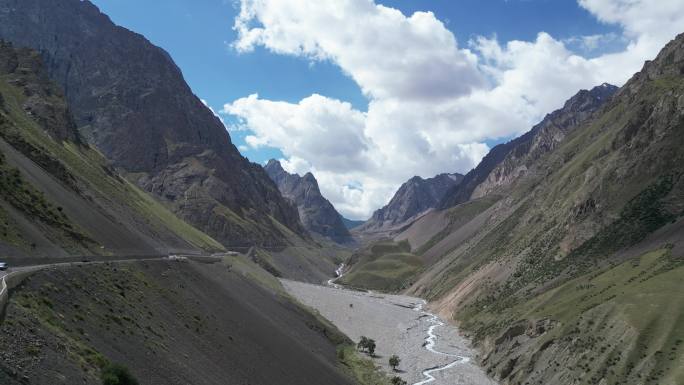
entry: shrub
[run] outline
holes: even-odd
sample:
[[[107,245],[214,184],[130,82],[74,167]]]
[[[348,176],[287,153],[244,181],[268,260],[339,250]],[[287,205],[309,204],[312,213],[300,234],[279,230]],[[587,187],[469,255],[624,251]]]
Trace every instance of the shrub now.
[[[392,355],[389,359],[389,364],[395,371],[397,367],[398,367],[401,361],[399,357],[396,355]]]
[[[119,364],[107,364],[102,370],[101,378],[103,385],[139,385],[139,383],[130,373],[126,367]]]
[[[371,357],[374,356],[375,348],[376,350],[376,345],[375,341],[364,336],[361,336],[359,343],[357,344],[357,348],[358,350],[367,351]]]

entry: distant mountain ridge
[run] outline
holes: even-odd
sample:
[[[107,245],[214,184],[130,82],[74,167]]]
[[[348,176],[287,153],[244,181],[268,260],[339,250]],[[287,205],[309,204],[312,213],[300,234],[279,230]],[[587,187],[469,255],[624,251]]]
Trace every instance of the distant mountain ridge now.
[[[431,178],[424,179],[416,175],[401,186],[387,205],[380,209],[375,211],[369,220],[354,230],[362,233],[364,232],[386,230],[393,229],[404,224],[420,215],[428,210],[435,208],[443,198],[444,194],[460,184],[463,179],[463,175],[457,173],[453,174],[444,173]]]
[[[74,116],[74,120],[82,137],[97,148],[132,181],[165,202],[179,216],[226,245],[235,246],[265,245],[283,246],[291,234],[307,236],[295,208],[283,199],[277,188],[259,165],[253,164],[241,155],[232,143],[224,126],[191,91],[178,68],[167,53],[140,35],[115,25],[89,1],[73,0],[0,0],[0,38],[39,51],[44,60],[49,76],[61,86]]]
[[[438,206],[443,209],[451,207],[485,195],[501,185],[510,184],[511,180],[519,177],[528,171],[527,165],[546,153],[552,151],[563,140],[570,130],[583,122],[590,117],[592,113],[605,104],[619,88],[615,86],[605,83],[590,90],[581,90],[566,102],[563,107],[549,114],[538,124],[525,134],[506,143],[495,146],[474,169],[466,174],[461,184],[453,187],[444,196]]]
[[[363,220],[353,220],[343,217],[342,220],[346,227],[350,230],[355,228],[361,225],[366,222]]]
[[[322,196],[316,179],[311,173],[307,173],[303,176],[289,173],[283,169],[279,161],[271,159],[264,168],[269,177],[275,182],[283,196],[292,201],[297,207],[300,219],[307,230],[331,239],[337,242],[344,243],[351,241],[351,235],[345,225],[343,218],[329,201]]]

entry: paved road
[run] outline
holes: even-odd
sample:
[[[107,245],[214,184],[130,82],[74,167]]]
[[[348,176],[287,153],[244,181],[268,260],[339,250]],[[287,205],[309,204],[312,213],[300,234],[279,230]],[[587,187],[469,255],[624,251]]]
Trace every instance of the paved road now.
[[[289,293],[305,304],[317,310],[353,340],[358,341],[362,335],[372,338],[377,342],[377,353],[379,358],[375,359],[376,363],[389,373],[402,377],[412,385],[496,385],[474,361],[475,352],[470,346],[469,341],[460,335],[457,328],[447,324],[434,315],[423,310],[424,301],[413,297],[381,294],[348,290],[338,287],[330,287],[283,280],[283,284]],[[388,357],[396,353],[401,359],[400,372],[394,373],[388,364]]]

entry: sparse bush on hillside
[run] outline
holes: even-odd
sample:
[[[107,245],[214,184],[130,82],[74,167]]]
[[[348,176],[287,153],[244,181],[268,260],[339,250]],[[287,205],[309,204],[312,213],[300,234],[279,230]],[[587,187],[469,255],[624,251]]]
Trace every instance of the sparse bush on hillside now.
[[[101,378],[103,385],[139,385],[139,383],[132,375],[125,366],[117,364],[107,364],[102,370]]]
[[[661,177],[654,183],[647,187],[625,205],[620,214],[620,218],[600,231],[592,238],[571,253],[570,257],[586,256],[593,257],[606,256],[622,248],[630,246],[642,240],[649,234],[677,218],[677,214],[669,211],[666,207],[665,199],[672,190],[681,176],[669,174]]]
[[[406,381],[401,378],[397,376],[396,376],[391,379],[391,383],[394,385],[406,385],[407,383]]]

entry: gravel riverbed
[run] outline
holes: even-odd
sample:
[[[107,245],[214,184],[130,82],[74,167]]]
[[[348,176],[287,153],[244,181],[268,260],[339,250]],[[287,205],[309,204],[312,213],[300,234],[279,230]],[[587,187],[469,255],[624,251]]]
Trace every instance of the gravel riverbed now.
[[[317,310],[347,335],[356,341],[363,335],[375,340],[377,345],[375,362],[387,372],[404,378],[410,385],[455,385],[459,384],[476,385],[496,385],[474,361],[475,351],[471,348],[468,340],[460,335],[457,328],[422,310],[425,301],[413,297],[353,291],[340,288],[283,280],[283,284],[288,292],[304,304]],[[393,354],[397,354],[402,360],[398,372],[394,373],[388,364],[388,358]],[[430,370],[429,376],[424,375],[426,370]]]

